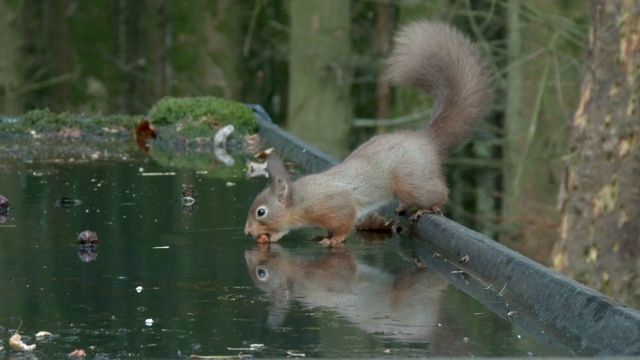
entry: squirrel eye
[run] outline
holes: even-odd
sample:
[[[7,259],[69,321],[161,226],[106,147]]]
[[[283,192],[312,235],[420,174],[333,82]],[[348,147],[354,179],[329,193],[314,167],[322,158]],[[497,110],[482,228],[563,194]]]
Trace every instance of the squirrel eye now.
[[[261,207],[257,209],[256,213],[258,217],[263,217],[267,214],[267,210],[266,207]]]
[[[263,268],[258,268],[256,272],[259,279],[262,280],[266,280],[266,279],[268,276],[268,271]]]

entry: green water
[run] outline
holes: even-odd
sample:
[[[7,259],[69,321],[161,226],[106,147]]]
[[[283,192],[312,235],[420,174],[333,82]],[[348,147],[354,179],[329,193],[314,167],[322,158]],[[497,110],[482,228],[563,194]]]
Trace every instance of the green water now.
[[[10,199],[10,212],[0,225],[0,343],[0,358],[64,358],[75,349],[85,349],[88,358],[185,358],[194,355],[226,355],[251,354],[255,357],[286,357],[289,350],[311,357],[528,356],[570,355],[563,351],[545,346],[497,316],[428,269],[416,269],[408,255],[415,245],[411,239],[399,235],[385,241],[352,235],[343,251],[329,251],[310,241],[315,230],[293,232],[270,249],[259,248],[242,233],[247,209],[253,196],[265,185],[265,179],[246,179],[158,164],[150,158],[136,153],[124,161],[102,160],[79,163],[0,160],[0,192]],[[100,238],[95,253],[83,253],[76,244],[77,234],[84,230],[94,230]],[[9,351],[9,339],[22,322],[19,332],[24,343],[38,345],[32,353]],[[199,192],[194,207],[181,206],[181,185],[190,185]],[[81,201],[81,205],[65,209],[54,205],[63,196]],[[261,350],[241,350],[254,344],[264,344]],[[38,331],[47,331],[53,335],[36,340]]]

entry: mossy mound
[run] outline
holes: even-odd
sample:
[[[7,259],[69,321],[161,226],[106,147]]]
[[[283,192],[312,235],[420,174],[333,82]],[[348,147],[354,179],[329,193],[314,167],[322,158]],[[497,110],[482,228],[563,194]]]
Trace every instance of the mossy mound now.
[[[234,125],[236,132],[242,135],[253,133],[257,130],[257,122],[251,109],[240,103],[222,98],[210,97],[176,98],[167,97],[161,100],[149,111],[148,118],[154,126],[176,125],[177,134],[188,138],[213,136],[218,129],[229,124]]]

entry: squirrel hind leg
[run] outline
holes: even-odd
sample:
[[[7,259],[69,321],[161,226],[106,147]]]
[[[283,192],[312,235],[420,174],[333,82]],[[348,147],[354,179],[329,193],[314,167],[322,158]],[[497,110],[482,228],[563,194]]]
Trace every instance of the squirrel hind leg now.
[[[412,183],[405,180],[395,184],[395,192],[396,196],[401,202],[399,206],[395,209],[396,214],[403,215],[412,210],[410,220],[415,221],[423,214],[430,213],[442,215],[440,208],[446,201],[448,197],[448,190],[443,180],[439,179],[430,179]]]

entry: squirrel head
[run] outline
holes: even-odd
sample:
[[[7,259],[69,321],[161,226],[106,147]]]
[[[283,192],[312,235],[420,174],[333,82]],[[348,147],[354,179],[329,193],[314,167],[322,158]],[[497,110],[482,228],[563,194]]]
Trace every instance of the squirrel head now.
[[[280,158],[273,154],[267,158],[267,171],[270,181],[270,185],[257,196],[250,207],[244,231],[246,235],[258,238],[261,236],[266,236],[270,242],[276,242],[289,231],[292,224],[289,220],[290,207],[291,203],[291,182],[283,162]]]

